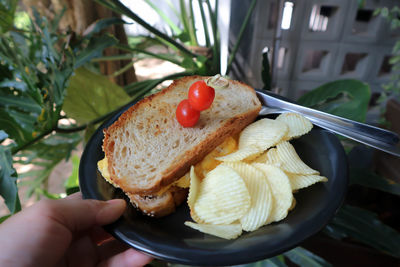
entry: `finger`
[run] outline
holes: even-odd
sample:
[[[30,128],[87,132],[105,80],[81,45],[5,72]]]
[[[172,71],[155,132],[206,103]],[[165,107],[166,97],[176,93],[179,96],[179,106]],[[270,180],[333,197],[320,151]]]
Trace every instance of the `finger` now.
[[[93,243],[99,245],[110,240],[114,239],[113,236],[108,233],[101,227],[95,226],[90,230],[89,235]]]
[[[94,245],[88,236],[84,236],[80,238],[73,241],[65,254],[66,259],[68,263],[68,266],[95,266],[96,262],[98,262],[97,256],[96,245]]]
[[[114,256],[123,252],[130,248],[129,246],[119,241],[114,239],[114,240],[107,241],[105,242],[101,245],[97,246],[97,249],[96,249],[99,261],[103,261]]]
[[[82,199],[82,195],[81,192],[77,192],[75,193],[74,193],[64,198],[66,199]]]
[[[99,263],[99,267],[117,267],[123,266],[136,267],[143,266],[150,262],[151,262],[152,258],[149,256],[141,253],[131,248],[123,252],[105,260]]]
[[[46,216],[53,221],[62,225],[72,232],[77,232],[86,230],[96,225],[103,225],[108,224],[118,219],[124,211],[126,207],[126,202],[121,199],[115,199],[107,201],[73,199],[64,199],[53,201],[45,201],[39,206],[38,211],[39,215],[43,215]]]

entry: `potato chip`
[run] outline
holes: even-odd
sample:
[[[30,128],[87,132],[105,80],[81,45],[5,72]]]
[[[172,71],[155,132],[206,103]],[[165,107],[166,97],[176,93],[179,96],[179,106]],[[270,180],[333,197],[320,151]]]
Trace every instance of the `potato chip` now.
[[[286,134],[288,130],[288,127],[285,123],[278,121],[266,118],[256,121],[245,128],[240,135],[239,140],[239,149],[249,146],[254,145],[258,147],[264,151],[273,146],[277,144]]]
[[[292,190],[296,190],[308,187],[318,182],[327,182],[328,180],[326,177],[318,175],[303,175],[288,173],[289,180],[292,188]]]
[[[277,149],[276,148],[272,148],[268,150],[266,154],[266,159],[265,163],[279,167],[282,165],[281,159],[277,153]]]
[[[273,200],[272,209],[270,213],[269,217],[266,223],[269,223],[282,220],[287,216],[289,208],[291,207],[293,199],[292,188],[291,190],[290,182],[288,177],[282,170],[275,166],[266,164],[254,163],[252,165],[257,168],[263,171],[271,189],[272,196]]]
[[[219,237],[226,239],[232,239],[236,238],[241,235],[242,232],[242,228],[240,224],[217,225],[205,224],[197,224],[186,220],[185,225],[201,232]]]
[[[190,208],[192,209],[197,198],[200,185],[200,181],[197,176],[194,170],[194,166],[191,166],[190,173],[190,186],[188,195],[187,202]]]
[[[197,177],[194,166],[191,166],[190,173],[189,171],[190,177],[190,184],[189,191],[187,199],[187,201],[190,211],[191,216],[193,220],[200,223],[203,222],[195,212],[194,209],[194,205],[199,193],[200,187],[200,179]]]
[[[231,162],[240,161],[248,158],[251,157],[257,156],[263,152],[260,148],[254,145],[249,145],[251,146],[244,147],[232,153],[225,156],[215,158],[215,159],[220,161]]]
[[[257,157],[251,162],[249,163],[266,163],[267,161],[267,154],[269,150],[267,150]]]
[[[277,153],[280,159],[281,163],[282,163],[280,167],[285,171],[290,173],[301,174],[309,175],[310,174],[319,174],[319,172],[311,168],[302,161],[296,152],[294,147],[293,147],[289,142],[285,141],[280,143],[277,146]]]
[[[270,213],[272,206],[272,200],[271,191],[268,183],[263,172],[254,167],[249,164],[241,162],[228,162],[223,164],[228,166],[235,170],[244,180],[246,184],[248,190],[251,197],[251,205],[249,210],[240,220],[243,230],[248,231],[253,231],[264,225],[266,222]]]
[[[276,118],[277,121],[285,122],[288,126],[288,131],[285,137],[286,140],[299,137],[307,133],[311,130],[313,126],[311,122],[306,118],[298,113],[293,113],[289,112],[287,113],[283,113]]]
[[[190,172],[187,173],[182,177],[174,183],[174,185],[182,188],[189,188],[190,186]]]
[[[231,168],[221,164],[207,174],[201,183],[199,192],[194,206],[194,210],[201,220],[207,223],[214,224],[228,224],[242,217],[247,212],[250,207],[250,195],[243,179]]]

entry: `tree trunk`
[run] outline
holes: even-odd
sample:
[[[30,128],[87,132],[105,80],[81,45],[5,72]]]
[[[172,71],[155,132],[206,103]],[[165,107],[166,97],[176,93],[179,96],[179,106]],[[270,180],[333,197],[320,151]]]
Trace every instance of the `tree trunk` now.
[[[93,23],[99,19],[111,17],[117,17],[120,15],[114,13],[105,7],[92,1],[83,0],[23,0],[24,5],[28,8],[28,12],[32,13],[30,8],[35,7],[40,14],[52,19],[55,14],[59,14],[65,6],[65,12],[59,24],[60,31],[70,29],[74,32],[80,35]],[[119,61],[100,62],[100,69],[103,74],[109,77],[109,79],[121,86],[129,84],[138,80],[137,79],[132,60],[121,60]],[[120,43],[127,44],[127,37],[123,25],[113,25],[106,30],[118,39]],[[118,55],[125,53],[122,51],[112,47],[106,49],[104,52],[104,56]],[[130,68],[122,74],[115,77],[109,76],[128,64],[132,64],[132,67]]]

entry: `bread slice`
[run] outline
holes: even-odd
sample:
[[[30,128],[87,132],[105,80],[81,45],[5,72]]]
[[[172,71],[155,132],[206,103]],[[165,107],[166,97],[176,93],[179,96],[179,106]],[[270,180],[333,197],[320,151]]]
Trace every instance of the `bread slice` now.
[[[159,192],[154,195],[148,195],[144,196],[135,194],[125,193],[134,207],[135,207],[143,213],[151,217],[161,217],[169,214],[175,211],[178,206],[185,201],[188,192],[188,188],[179,187],[182,186],[187,187],[187,182],[184,182],[175,184],[175,183],[170,186],[163,188],[163,191]],[[105,180],[118,189],[120,187],[112,181],[109,174],[108,167],[108,161],[106,157],[98,162],[98,169]]]
[[[165,216],[174,212],[178,206],[184,202],[187,196],[188,189],[175,186],[171,186],[168,190],[163,193],[159,195],[149,195],[143,196],[136,194],[132,194],[128,193],[126,194],[129,198],[131,203],[146,215],[153,217],[161,217]]]
[[[184,128],[177,121],[175,115],[176,107],[181,100],[186,99],[190,85],[196,81],[208,78],[199,76],[188,76],[175,81],[167,88],[158,93],[143,99],[123,113],[116,122],[104,131],[103,150],[108,160],[108,168],[111,182],[121,188],[125,193],[145,196],[155,194],[164,187],[172,183],[184,175],[190,167],[200,161],[217,146],[223,142],[225,138],[239,132],[256,118],[261,106],[253,88],[240,82],[230,80],[227,88],[217,89],[214,101],[210,108],[201,112],[200,119],[194,127]]]

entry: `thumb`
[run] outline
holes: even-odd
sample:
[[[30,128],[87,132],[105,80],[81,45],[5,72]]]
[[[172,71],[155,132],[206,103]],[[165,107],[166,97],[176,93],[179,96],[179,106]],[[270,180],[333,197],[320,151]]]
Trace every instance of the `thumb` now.
[[[86,230],[96,225],[103,225],[111,223],[118,219],[123,213],[126,207],[126,202],[122,199],[115,199],[107,201],[74,199],[75,198],[69,199],[68,198],[59,200],[46,202],[47,208],[44,209],[51,213],[47,215],[53,219],[62,224],[72,232],[76,232]]]
[[[123,213],[126,207],[126,202],[122,199],[111,199],[113,200],[106,201],[102,208],[97,212],[96,217],[96,224],[101,225],[103,225],[111,223],[118,219]]]

